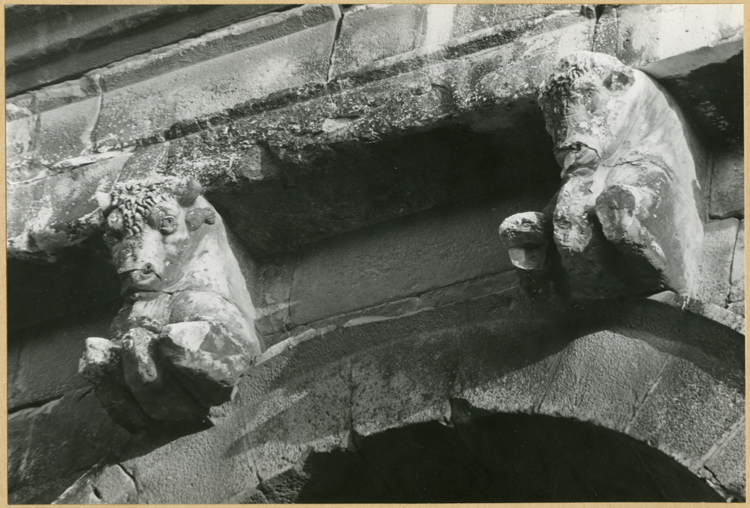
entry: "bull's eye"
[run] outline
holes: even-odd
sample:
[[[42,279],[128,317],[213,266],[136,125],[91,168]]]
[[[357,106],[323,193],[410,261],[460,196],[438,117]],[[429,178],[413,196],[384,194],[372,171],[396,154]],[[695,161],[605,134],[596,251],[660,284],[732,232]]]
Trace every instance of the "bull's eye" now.
[[[103,238],[104,241],[107,246],[111,248],[112,247],[119,242],[119,238],[115,233],[111,232],[107,231],[109,232],[104,233]]]
[[[177,223],[174,217],[170,216],[166,216],[160,219],[159,226],[159,230],[162,234],[167,235],[173,233],[177,228]]]

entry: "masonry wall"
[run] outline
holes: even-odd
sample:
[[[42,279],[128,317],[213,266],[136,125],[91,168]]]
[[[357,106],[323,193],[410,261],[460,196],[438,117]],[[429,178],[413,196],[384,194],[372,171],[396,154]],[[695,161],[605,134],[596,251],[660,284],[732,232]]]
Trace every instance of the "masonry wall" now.
[[[489,411],[518,412],[518,406],[494,407],[490,395],[473,397],[447,381],[454,366],[441,360],[389,399],[388,366],[405,357],[418,364],[431,356],[431,340],[452,352],[450,334],[490,342],[511,333],[496,322],[524,303],[496,228],[504,218],[519,211],[540,210],[555,192],[560,178],[536,100],[537,88],[559,57],[579,49],[606,52],[649,73],[670,91],[689,116],[711,156],[710,174],[702,175],[702,193],[709,211],[698,317],[669,314],[676,325],[699,322],[737,371],[743,371],[739,357],[744,329],[744,167],[742,137],[742,20],[739,6],[522,6],[446,5],[306,6],[273,11],[259,6],[179,11],[142,9],[138,32],[129,31],[123,11],[92,11],[89,18],[38,29],[41,35],[15,43],[8,89],[9,418],[9,486],[11,503],[49,503],[79,480],[63,499],[69,502],[214,502],[256,498],[279,502],[300,499],[294,488],[274,488],[304,462],[305,450],[329,451],[347,448],[347,431],[363,437],[406,424],[440,420],[449,398],[467,400]],[[256,325],[268,348],[262,366],[211,431],[182,436],[132,437],[109,419],[76,370],[86,336],[104,336],[120,304],[117,283],[95,229],[95,189],[132,173],[195,175],[228,225],[259,315]],[[712,398],[732,403],[700,414],[721,424],[687,434],[710,436],[693,450],[681,443],[656,447],[699,475],[710,468],[713,482],[725,497],[744,497],[744,457],[718,460],[743,448],[744,381],[728,380],[692,357],[669,363],[674,369],[674,390],[697,379],[711,389],[689,396],[700,407]],[[606,365],[606,340],[581,332],[560,340],[557,350],[576,373],[576,344]],[[617,334],[625,355],[644,359],[654,352],[632,341],[646,340],[605,323],[597,331]],[[79,57],[50,62],[33,55],[80,39]],[[547,413],[586,420],[577,404],[548,402]],[[310,393],[309,404],[283,415],[284,393]],[[311,358],[280,378],[273,373],[293,362],[298,345]],[[334,415],[311,430],[301,421],[317,416],[328,403]],[[419,335],[422,353],[389,354],[391,341],[406,352]],[[102,26],[128,44],[100,45]],[[651,434],[647,418],[629,434],[646,442]],[[268,421],[287,422],[280,437],[261,425]],[[248,433],[260,443],[287,442],[289,448],[247,444]],[[357,408],[355,433],[344,420],[352,406]],[[592,417],[588,420],[625,432],[625,426]],[[657,327],[665,343],[680,342]],[[387,405],[400,397],[408,402],[404,408]],[[519,375],[533,384],[536,373]],[[210,486],[220,476],[225,488]]]

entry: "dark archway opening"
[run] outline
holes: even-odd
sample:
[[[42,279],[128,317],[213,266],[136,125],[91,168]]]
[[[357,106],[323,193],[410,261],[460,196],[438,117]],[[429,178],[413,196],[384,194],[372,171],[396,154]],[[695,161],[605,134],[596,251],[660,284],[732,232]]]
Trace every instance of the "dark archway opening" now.
[[[310,454],[299,469],[288,471],[261,484],[260,489],[269,502],[329,503],[446,502],[595,502],[725,501],[708,484],[670,457],[644,443],[623,434],[582,422],[539,415],[499,414],[481,417],[460,425],[445,425],[435,422],[416,424],[356,440],[349,450]]]

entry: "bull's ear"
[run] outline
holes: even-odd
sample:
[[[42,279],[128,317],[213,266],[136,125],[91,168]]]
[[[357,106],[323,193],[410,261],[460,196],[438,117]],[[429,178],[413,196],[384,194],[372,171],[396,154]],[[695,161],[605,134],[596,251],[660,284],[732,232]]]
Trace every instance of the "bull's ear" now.
[[[106,211],[110,207],[112,200],[110,193],[100,192],[95,192],[95,198],[97,202],[99,207],[102,211]]]
[[[603,81],[604,85],[612,92],[618,92],[628,88],[634,83],[635,79],[632,69],[625,68],[623,69],[615,69]]]
[[[192,205],[197,197],[201,194],[202,190],[201,184],[194,178],[190,178],[186,185],[185,189],[178,199],[178,203],[182,206],[187,207]]]

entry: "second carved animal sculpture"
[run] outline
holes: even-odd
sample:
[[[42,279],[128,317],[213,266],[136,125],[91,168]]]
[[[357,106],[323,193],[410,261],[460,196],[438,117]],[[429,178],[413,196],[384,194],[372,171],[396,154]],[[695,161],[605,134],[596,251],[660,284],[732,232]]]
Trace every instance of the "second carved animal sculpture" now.
[[[499,230],[525,290],[532,297],[562,296],[585,299],[607,298],[650,293],[665,289],[688,295],[696,293],[702,250],[705,214],[698,177],[706,168],[706,158],[677,105],[657,83],[643,72],[626,66],[613,57],[599,53],[579,52],[562,59],[552,76],[541,85],[539,98],[548,131],[554,141],[554,154],[561,168],[562,187],[542,212],[526,212],[507,217]]]

